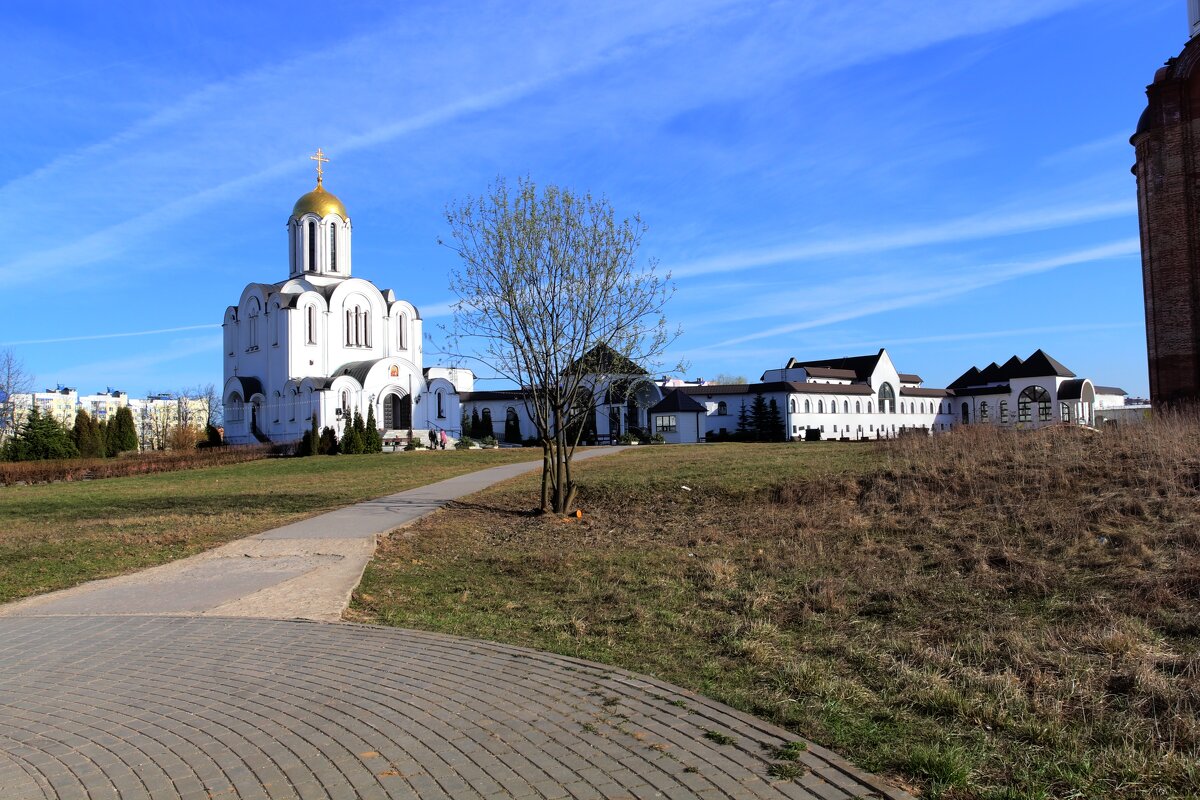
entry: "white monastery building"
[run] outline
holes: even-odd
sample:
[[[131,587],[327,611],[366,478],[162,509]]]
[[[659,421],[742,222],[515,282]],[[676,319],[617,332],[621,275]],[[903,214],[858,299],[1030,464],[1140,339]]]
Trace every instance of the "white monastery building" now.
[[[343,203],[323,187],[323,154],[317,150],[317,186],[296,202],[287,223],[289,275],[276,283],[250,283],[224,315],[224,437],[231,443],[299,441],[315,417],[318,428],[333,427],[339,435],[356,412],[367,418],[371,410],[386,440],[443,430],[454,439],[462,435],[463,418],[479,417],[497,438],[515,442],[531,438],[536,431],[520,390],[474,391],[474,374],[465,368],[423,366],[421,318],[417,307],[353,273],[351,219]],[[788,440],[860,440],[942,432],[964,424],[993,424],[1027,429],[1052,424],[1095,425],[1097,412],[1124,405],[1124,392],[1081,378],[1039,349],[1029,357],[969,370],[947,388],[926,388],[920,375],[899,372],[884,348],[872,355],[789,362],[763,373],[758,384],[723,385],[650,377],[643,368],[600,346],[585,356],[603,372],[592,379],[594,414],[586,424],[584,440],[599,443],[656,436],[673,443],[701,442],[733,436],[760,395],[773,412],[773,438]]]

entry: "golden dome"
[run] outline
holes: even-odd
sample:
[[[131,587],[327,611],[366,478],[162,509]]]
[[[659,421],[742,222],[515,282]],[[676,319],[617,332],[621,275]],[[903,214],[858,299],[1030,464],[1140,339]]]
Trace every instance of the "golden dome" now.
[[[294,206],[292,213],[292,218],[298,218],[308,213],[312,213],[322,218],[331,213],[338,215],[345,220],[349,219],[346,209],[342,202],[333,194],[325,190],[319,181],[316,188],[300,197]]]

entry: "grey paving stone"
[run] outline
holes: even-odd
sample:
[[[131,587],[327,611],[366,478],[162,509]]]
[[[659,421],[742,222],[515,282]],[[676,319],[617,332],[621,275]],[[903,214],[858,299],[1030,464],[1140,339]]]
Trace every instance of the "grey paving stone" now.
[[[373,796],[574,796],[757,797],[870,795],[876,784],[845,771],[844,762],[822,761],[818,749],[804,758],[835,783],[772,785],[756,743],[795,739],[785,732],[707,704],[704,719],[663,724],[666,714],[687,715],[684,709],[631,696],[621,705],[628,719],[615,720],[603,702],[613,691],[614,672],[535,652],[514,661],[512,649],[429,634],[357,626],[183,617],[77,618],[0,618],[0,641],[22,640],[23,648],[0,650],[0,753],[4,754],[3,780],[17,788],[7,796],[41,798],[47,785],[63,796],[119,792],[122,798],[231,791],[243,797],[336,797],[339,792]],[[563,725],[549,723],[539,708],[557,709],[566,689],[572,694],[579,720],[597,720],[598,735],[563,716]],[[723,748],[702,738],[703,725],[736,731],[745,748]],[[83,714],[73,720],[59,705],[65,690]],[[530,713],[520,720],[508,712],[515,705]],[[70,658],[63,648],[64,636],[71,641]],[[47,682],[47,665],[57,678]]]

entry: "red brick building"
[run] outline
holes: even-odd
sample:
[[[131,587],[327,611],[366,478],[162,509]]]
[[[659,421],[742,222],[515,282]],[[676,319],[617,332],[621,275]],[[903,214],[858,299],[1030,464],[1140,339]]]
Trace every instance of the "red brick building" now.
[[[1193,36],[1181,53],[1156,72],[1153,83],[1147,87],[1148,104],[1131,139],[1137,153],[1133,172],[1137,178],[1151,399],[1156,405],[1200,400],[1200,36],[1194,35],[1200,24],[1200,4],[1189,2]]]

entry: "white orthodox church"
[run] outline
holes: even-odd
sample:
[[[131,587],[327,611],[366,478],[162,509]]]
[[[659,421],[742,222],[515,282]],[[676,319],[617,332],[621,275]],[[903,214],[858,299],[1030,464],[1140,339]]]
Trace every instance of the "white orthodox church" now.
[[[422,366],[422,320],[416,306],[352,273],[352,223],[343,202],[323,187],[323,154],[317,150],[317,187],[298,199],[287,222],[289,271],[286,281],[247,284],[236,306],[227,307],[224,318],[224,374],[225,440],[233,444],[260,441],[289,442],[299,440],[315,418],[319,428],[334,427],[339,435],[357,410],[365,417],[373,407],[378,426],[398,437],[412,430],[445,429],[457,434],[460,417],[457,392],[474,388],[470,370]]]

